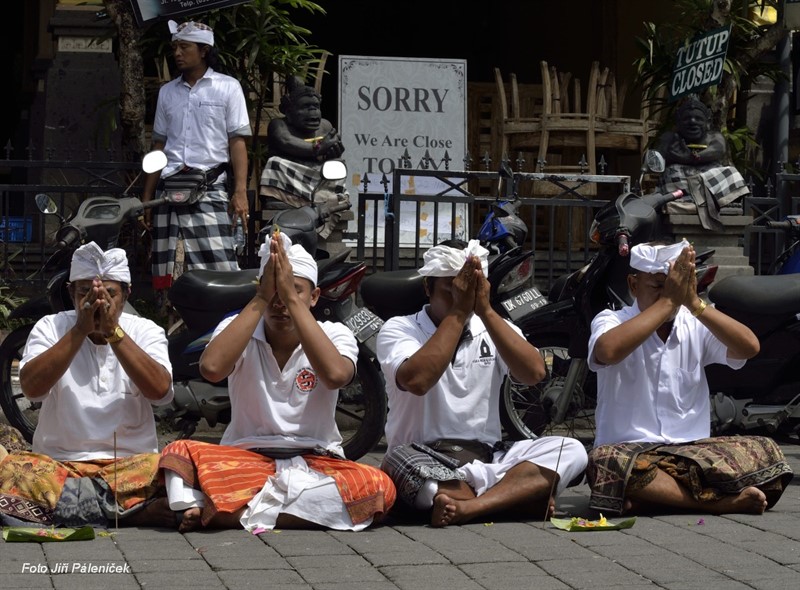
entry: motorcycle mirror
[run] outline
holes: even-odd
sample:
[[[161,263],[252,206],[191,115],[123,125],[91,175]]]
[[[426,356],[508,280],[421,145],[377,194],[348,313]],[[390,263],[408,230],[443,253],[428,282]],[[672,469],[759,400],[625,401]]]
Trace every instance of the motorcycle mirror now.
[[[341,180],[346,178],[347,174],[347,166],[340,160],[328,160],[323,163],[322,170],[322,177],[326,180]]]
[[[35,201],[38,208],[42,213],[47,214],[57,214],[58,209],[56,204],[51,197],[44,193],[40,193],[35,195]]]
[[[647,150],[645,158],[645,165],[647,169],[653,172],[660,173],[664,172],[666,166],[664,157],[661,153],[655,150]]]
[[[167,156],[162,150],[154,150],[145,155],[142,161],[142,170],[148,174],[159,171],[166,167],[167,163]]]

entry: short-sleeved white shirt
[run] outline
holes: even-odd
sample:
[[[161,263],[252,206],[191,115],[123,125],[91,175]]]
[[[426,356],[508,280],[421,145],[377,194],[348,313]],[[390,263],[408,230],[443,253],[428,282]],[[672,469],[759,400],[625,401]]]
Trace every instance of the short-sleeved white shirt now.
[[[423,397],[399,389],[396,380],[396,373],[403,362],[417,352],[437,329],[428,314],[427,307],[414,315],[390,318],[382,327],[377,340],[377,354],[385,378],[389,409],[385,432],[389,449],[413,442],[429,442],[446,438],[478,440],[492,445],[501,439],[501,426],[499,416],[499,400],[501,384],[508,371],[481,319],[473,315],[468,325],[472,336],[458,345],[454,359],[434,386]],[[509,323],[516,332],[521,334],[520,330]]]
[[[232,408],[231,420],[219,444],[248,448],[311,448],[320,447],[343,456],[341,445],[342,439],[335,420],[338,391],[327,388],[317,376],[301,346],[297,346],[281,371],[266,337],[263,320],[258,325],[228,379]],[[333,322],[317,322],[341,354],[356,364],[358,353],[357,341],[350,330],[342,324]],[[220,323],[213,334],[215,338],[236,316],[231,316]]]
[[[152,405],[162,405],[171,402],[173,395],[172,385],[165,398],[152,402],[146,398],[125,372],[110,345],[95,345],[87,337],[66,372],[46,395],[34,400],[43,402],[33,440],[33,451],[63,461],[70,460],[83,461],[114,458],[114,433],[116,432],[116,457],[158,452],[158,443]],[[172,370],[164,329],[147,319],[123,312],[118,322],[125,334],[171,374]],[[35,324],[27,341],[20,364],[20,369],[32,359],[55,345],[76,323],[76,312],[72,310],[43,317]]]
[[[209,68],[203,77],[190,87],[180,76],[160,87],[153,128],[153,139],[165,142],[164,150],[169,162],[160,174],[166,178],[185,166],[202,170],[206,170],[229,161],[229,139],[238,136],[248,136],[252,134],[244,95],[240,83],[235,78],[216,72]]]
[[[681,307],[675,319],[672,330],[665,343],[655,332],[619,364],[602,366],[594,357],[594,348],[599,336],[641,313],[637,301],[631,306],[616,311],[604,310],[594,318],[589,346],[589,368],[597,373],[598,391],[595,446],[625,442],[655,442],[672,443],[689,442],[710,436],[710,409],[709,390],[704,367],[713,363],[725,364],[735,369],[743,367],[746,361],[727,358],[727,348],[704,326],[685,309]]]

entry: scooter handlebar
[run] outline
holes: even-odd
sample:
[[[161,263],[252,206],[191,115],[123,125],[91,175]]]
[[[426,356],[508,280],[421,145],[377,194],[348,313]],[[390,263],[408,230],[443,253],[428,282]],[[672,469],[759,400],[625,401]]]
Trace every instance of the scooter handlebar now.
[[[348,201],[346,201],[326,208],[325,215],[323,216],[328,217],[333,214],[351,209],[353,204]]]
[[[791,221],[787,220],[777,221],[771,220],[767,220],[765,224],[766,228],[775,229],[792,230],[796,225]]]
[[[628,257],[630,250],[628,238],[628,235],[624,233],[619,233],[616,237],[618,252],[621,257]]]

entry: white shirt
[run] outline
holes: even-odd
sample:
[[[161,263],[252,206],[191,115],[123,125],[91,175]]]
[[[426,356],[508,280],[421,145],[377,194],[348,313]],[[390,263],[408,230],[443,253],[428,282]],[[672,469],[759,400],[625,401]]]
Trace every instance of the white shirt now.
[[[232,410],[231,420],[219,444],[247,448],[309,448],[322,447],[343,457],[342,438],[335,421],[338,390],[329,390],[317,376],[301,346],[297,346],[281,371],[266,337],[263,322],[261,320],[228,379]],[[342,324],[331,322],[318,322],[322,329],[341,354],[356,364],[358,353],[357,341],[350,330]],[[217,336],[236,316],[230,316],[218,325],[212,338]]]
[[[125,372],[110,345],[95,345],[87,337],[65,373],[47,394],[33,400],[43,402],[33,440],[33,452],[47,455],[59,461],[73,460],[82,461],[114,458],[114,432],[117,438],[116,456],[121,457],[141,453],[154,453],[159,451],[152,405],[169,404],[174,396],[172,386],[165,397],[157,401],[151,401],[146,398]],[[123,312],[119,323],[126,335],[171,374],[172,368],[169,360],[166,335],[163,329],[150,320]],[[72,310],[43,317],[35,324],[27,341],[20,364],[20,370],[31,360],[54,345],[76,324],[76,312]]]
[[[153,128],[153,140],[166,142],[164,149],[169,162],[161,173],[161,177],[168,177],[185,166],[202,170],[207,170],[230,160],[229,151],[229,138],[251,135],[250,122],[244,95],[240,83],[236,79],[208,68],[203,77],[190,87],[180,76],[160,87]]]
[[[637,301],[631,306],[617,311],[605,310],[594,317],[589,345],[589,368],[597,373],[598,391],[595,446],[625,442],[657,442],[670,443],[689,442],[710,436],[710,409],[709,390],[704,367],[713,363],[725,364],[734,369],[740,369],[747,361],[727,358],[727,348],[704,326],[684,308],[680,308],[666,343],[655,333],[617,365],[602,365],[594,358],[594,348],[599,337],[606,332],[641,313]]]
[[[396,373],[403,362],[417,352],[437,330],[428,314],[427,307],[414,315],[390,318],[382,327],[377,340],[377,355],[385,378],[389,409],[385,431],[389,449],[413,442],[432,442],[442,438],[470,439],[492,444],[500,440],[502,435],[499,414],[499,400],[501,384],[508,371],[480,318],[473,316],[468,324],[472,337],[459,344],[454,359],[434,386],[422,397],[399,389],[396,380]],[[517,333],[521,333],[519,329],[510,324]]]

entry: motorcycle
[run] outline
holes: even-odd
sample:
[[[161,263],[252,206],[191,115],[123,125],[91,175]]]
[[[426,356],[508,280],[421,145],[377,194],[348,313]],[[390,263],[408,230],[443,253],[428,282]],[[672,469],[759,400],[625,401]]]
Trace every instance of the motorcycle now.
[[[800,273],[800,215],[791,215],[780,221],[768,220],[765,225],[769,228],[776,229],[783,229],[786,233],[787,240],[789,244],[776,258],[769,270],[768,274],[789,274]]]
[[[173,368],[174,402],[156,410],[156,417],[163,430],[176,432],[179,439],[191,436],[202,418],[212,427],[230,422],[230,401],[226,383],[210,383],[199,375],[199,359],[217,324],[226,316],[238,312],[255,294],[256,268],[237,272],[204,270],[191,270],[181,275],[170,288],[169,299],[181,318],[168,334],[169,355]],[[29,320],[26,324],[10,333],[0,346],[0,404],[10,423],[21,431],[30,442],[38,420],[39,404],[28,401],[19,388],[18,365],[25,343],[34,323],[44,315],[73,308],[67,290],[67,281],[72,252],[82,243],[93,240],[106,249],[116,246],[120,229],[125,222],[140,217],[146,209],[167,202],[166,197],[143,203],[138,198],[126,196],[130,185],[121,197],[99,196],[85,199],[69,222],[61,218],[54,253],[44,265],[44,269],[59,269],[49,282],[44,296],[28,302],[12,312],[11,317]],[[341,390],[337,410],[337,423],[343,436],[343,447],[348,458],[357,459],[370,450],[381,437],[386,405],[382,378],[375,362],[366,354],[359,354],[357,377],[350,386]],[[346,265],[341,260],[331,259],[319,271],[319,285],[323,292],[317,312],[320,319],[337,318],[353,308],[348,302],[365,270]],[[161,152],[145,155],[143,172],[157,172],[167,163]],[[45,195],[37,195],[36,201],[42,213],[59,215],[54,202]],[[372,329],[368,324],[356,326],[364,317],[353,310],[351,324],[359,328],[358,335],[367,341]],[[322,224],[330,212],[322,208],[315,208],[315,223]],[[323,178],[343,173],[335,167],[324,166]],[[285,231],[291,235],[289,220],[283,220]],[[137,313],[129,303],[126,312]]]

